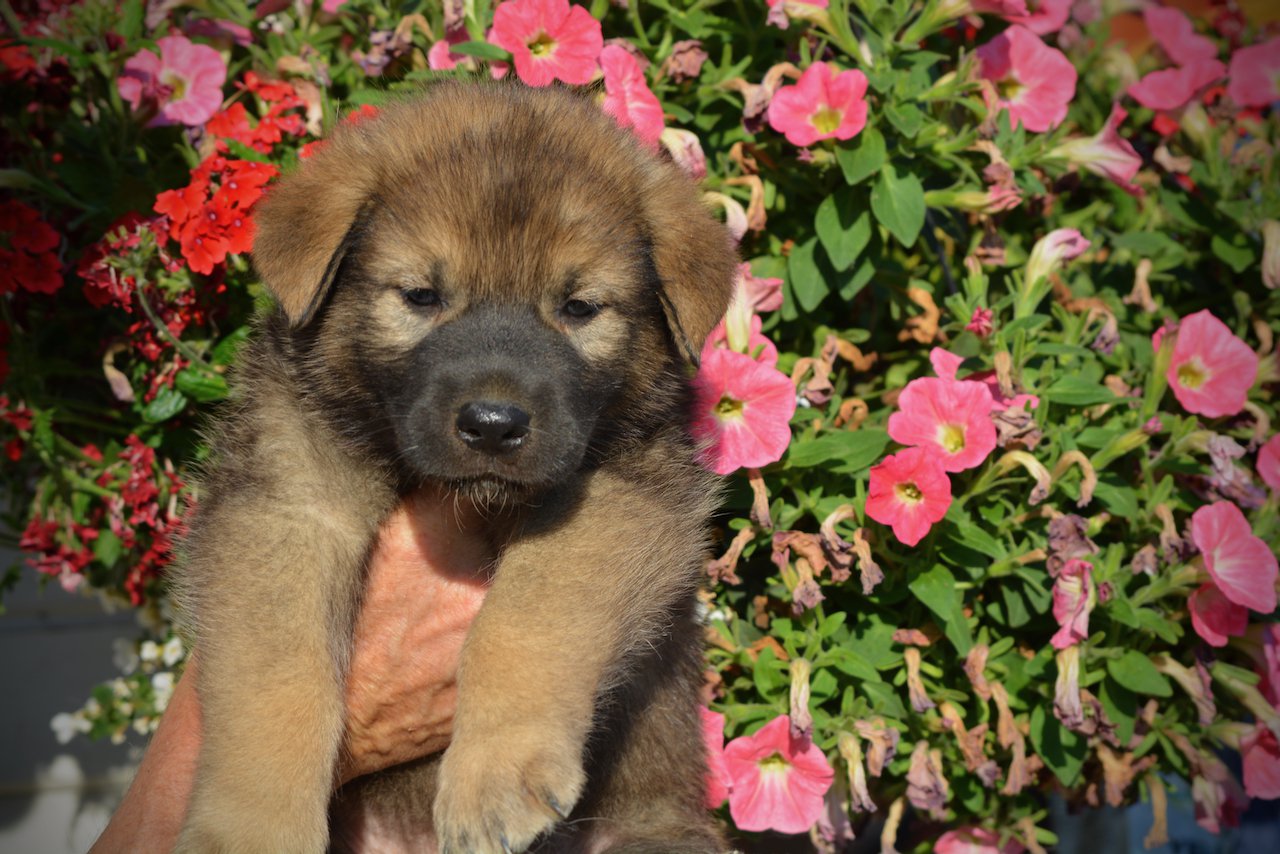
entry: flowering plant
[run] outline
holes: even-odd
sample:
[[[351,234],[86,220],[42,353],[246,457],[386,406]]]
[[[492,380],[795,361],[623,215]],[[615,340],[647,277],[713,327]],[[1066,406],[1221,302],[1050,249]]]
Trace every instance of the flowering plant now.
[[[883,849],[1040,851],[1054,842],[1042,795],[1052,790],[1074,805],[1153,803],[1152,844],[1164,839],[1165,780],[1188,777],[1200,825],[1215,832],[1237,820],[1249,797],[1280,797],[1280,630],[1275,623],[1279,523],[1280,227],[1277,24],[1260,3],[977,0],[722,0],[432,2],[216,0],[200,4],[32,0],[4,8],[0,271],[0,427],[13,536],[34,569],[66,588],[137,606],[145,629],[122,678],[56,724],[61,734],[151,729],[184,653],[171,637],[162,580],[186,514],[200,499],[188,473],[205,452],[196,429],[203,410],[226,397],[225,371],[264,297],[249,266],[254,203],[339,121],[377,121],[377,105],[445,77],[508,77],[514,85],[582,85],[643,146],[680,165],[733,232],[743,259],[733,306],[703,348],[691,421],[710,469],[730,476],[722,541],[707,567],[709,801],[749,844],[758,832],[808,833],[823,851],[840,851],[856,834],[878,832]],[[1221,758],[1242,753],[1241,780]]]

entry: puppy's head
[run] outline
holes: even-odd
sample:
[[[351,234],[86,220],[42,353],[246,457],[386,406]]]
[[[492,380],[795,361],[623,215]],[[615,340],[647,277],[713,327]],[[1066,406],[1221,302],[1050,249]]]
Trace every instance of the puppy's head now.
[[[693,359],[730,299],[734,257],[726,232],[700,205],[691,182],[647,153],[589,101],[565,92],[496,85],[453,85],[384,111],[377,119],[340,129],[314,157],[269,193],[258,215],[255,265],[281,306],[275,323],[296,354],[306,391],[326,417],[412,478],[448,481],[490,498],[545,489],[582,467],[590,452],[683,417],[685,362]]]

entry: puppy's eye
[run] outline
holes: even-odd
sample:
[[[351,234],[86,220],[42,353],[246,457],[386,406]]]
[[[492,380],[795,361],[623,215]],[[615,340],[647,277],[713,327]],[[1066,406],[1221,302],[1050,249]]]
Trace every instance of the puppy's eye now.
[[[442,305],[442,300],[439,294],[436,290],[428,288],[412,288],[402,290],[402,295],[405,301],[414,306],[430,308],[438,307]]]
[[[562,306],[561,311],[568,318],[579,321],[591,319],[599,313],[601,309],[600,305],[590,301],[578,299],[571,299]]]

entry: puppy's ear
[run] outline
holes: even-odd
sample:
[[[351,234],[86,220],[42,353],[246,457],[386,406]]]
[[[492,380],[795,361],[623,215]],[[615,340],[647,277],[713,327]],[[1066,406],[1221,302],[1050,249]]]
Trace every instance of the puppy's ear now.
[[[255,212],[256,232],[252,259],[261,278],[281,306],[293,327],[304,325],[321,306],[332,287],[341,262],[358,235],[362,221],[362,211],[373,189],[372,177],[352,154],[351,139],[333,138],[299,168],[270,189]]]
[[[691,364],[697,365],[704,340],[726,312],[732,296],[737,256],[727,229],[700,202],[696,191],[685,176],[670,168],[663,168],[648,193],[647,210],[654,262],[660,281],[660,298],[672,336]]]

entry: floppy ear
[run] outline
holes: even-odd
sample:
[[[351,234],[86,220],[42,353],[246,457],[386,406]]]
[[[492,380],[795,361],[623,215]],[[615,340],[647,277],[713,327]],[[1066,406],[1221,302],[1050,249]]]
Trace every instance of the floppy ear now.
[[[253,263],[266,287],[272,292],[294,328],[306,323],[324,301],[333,284],[342,259],[358,235],[362,220],[361,211],[374,187],[367,167],[363,168],[346,139],[334,138],[300,167],[270,189],[255,212],[256,232],[253,251]]]
[[[728,231],[699,200],[696,190],[688,178],[672,169],[664,167],[648,193],[647,210],[654,262],[660,282],[659,296],[673,337],[691,364],[697,365],[704,340],[727,311],[733,290],[737,255]]]

